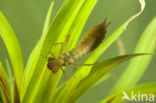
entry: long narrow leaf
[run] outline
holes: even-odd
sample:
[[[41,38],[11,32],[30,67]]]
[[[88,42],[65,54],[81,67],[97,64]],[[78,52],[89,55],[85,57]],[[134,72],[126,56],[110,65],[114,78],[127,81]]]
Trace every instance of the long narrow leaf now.
[[[93,67],[91,73],[85,78],[80,82],[73,93],[71,93],[71,97],[69,99],[67,103],[73,103],[77,101],[86,91],[92,87],[104,76],[110,71],[123,62],[127,61],[128,60],[137,56],[141,56],[146,54],[128,54],[130,55],[125,55],[116,57],[106,60],[102,62],[99,62],[101,63],[94,66]]]
[[[21,96],[20,96],[22,100],[24,95],[24,91],[25,91],[28,84],[32,76],[33,72],[35,68],[34,68],[36,65],[38,57],[38,51],[40,51],[40,46],[42,45],[41,41],[40,43],[36,45],[36,46],[33,50],[29,57],[26,67],[24,74],[24,76],[22,82],[20,93]],[[48,31],[50,23],[52,11],[53,5],[54,7],[54,3],[53,0],[49,8],[46,19],[45,18],[45,23],[43,28],[42,37],[42,38],[46,38],[45,37]]]
[[[12,65],[13,65],[13,69],[15,78],[15,80],[17,84],[18,90],[19,88],[19,86],[21,82],[21,80],[23,73],[23,59],[20,46],[16,37],[11,27],[1,12],[0,13],[0,35],[2,38],[7,48],[11,61]]]
[[[44,92],[49,92],[47,91],[46,91],[48,84],[48,78],[47,77],[49,76],[47,72],[43,71],[41,75],[43,75],[38,86],[36,90],[36,94],[34,94],[35,96],[34,95],[34,100],[32,100],[36,103],[41,103],[45,102],[48,103],[45,101],[49,99],[43,97],[45,97],[45,94],[47,95],[47,93]],[[51,18],[52,12],[54,5],[54,1],[52,1],[47,14],[44,25],[42,36],[41,38],[45,38],[46,35],[49,29],[50,24],[51,22]]]
[[[0,90],[0,103],[4,103],[5,102],[4,99],[3,93],[1,87]]]
[[[3,67],[0,61],[0,87],[3,94],[4,99],[6,103],[9,103],[10,99],[10,92],[9,83],[9,79],[6,73],[6,72]]]
[[[2,84],[0,81],[0,89],[2,93],[2,97],[4,102],[7,103],[9,103],[9,99],[7,93],[3,87],[1,86]]]
[[[10,99],[11,103],[13,103],[14,99],[14,87],[15,81],[14,80],[13,73],[10,66],[9,62],[6,58],[5,62],[6,64],[6,71],[8,71],[9,87],[10,89]]]
[[[44,25],[43,29],[42,38],[44,38],[45,37],[47,32],[48,32],[50,24],[51,24],[51,17],[53,9],[54,3],[54,1],[51,2],[48,12],[47,13],[47,14]]]
[[[114,86],[114,91],[116,91],[120,89],[123,89],[131,87],[135,85],[139,80],[145,72],[152,58],[152,56],[146,56],[142,57],[136,58],[132,60],[131,61],[127,68],[123,73],[123,74],[119,79],[115,87]],[[156,18],[154,18],[142,35],[138,43],[134,52],[135,53],[142,53],[147,52],[145,53],[150,53],[154,52],[156,39],[156,29],[155,31],[156,25]]]

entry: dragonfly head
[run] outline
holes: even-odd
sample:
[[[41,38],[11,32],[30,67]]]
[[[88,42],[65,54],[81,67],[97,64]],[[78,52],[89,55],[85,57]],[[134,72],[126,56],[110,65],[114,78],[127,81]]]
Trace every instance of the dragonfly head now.
[[[60,67],[62,67],[63,63],[64,65],[64,60],[59,58],[54,58],[50,57],[49,56],[47,65],[48,69],[50,69],[53,73],[57,73]]]

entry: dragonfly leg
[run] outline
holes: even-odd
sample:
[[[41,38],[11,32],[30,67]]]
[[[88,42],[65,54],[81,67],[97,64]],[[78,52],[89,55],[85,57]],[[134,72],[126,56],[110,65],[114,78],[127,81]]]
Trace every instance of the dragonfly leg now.
[[[44,57],[47,59],[49,54],[53,56],[54,58],[58,58],[51,52],[47,52],[49,53]]]
[[[70,34],[66,37],[65,42],[67,43],[62,42],[56,43],[53,44],[56,45],[61,44],[61,48],[60,51],[59,56],[60,58],[63,53],[64,47],[64,43],[65,45],[65,53],[68,54],[69,54],[68,51],[68,46],[70,35]]]
[[[64,44],[64,42],[61,42],[53,44],[56,45],[61,44],[61,49],[60,50],[59,57],[63,54]]]
[[[66,41],[65,49],[65,53],[68,54],[68,46],[70,37],[70,33],[66,38],[65,43]]]
[[[96,64],[100,64],[98,63],[88,64],[84,64],[72,63],[73,65],[86,66],[91,66]]]
[[[66,67],[71,68],[77,69],[77,67],[76,66],[66,65]]]

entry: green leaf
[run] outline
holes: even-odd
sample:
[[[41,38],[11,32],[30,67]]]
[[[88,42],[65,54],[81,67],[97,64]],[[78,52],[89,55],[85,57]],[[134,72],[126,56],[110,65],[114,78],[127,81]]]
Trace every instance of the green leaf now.
[[[15,80],[17,84],[18,90],[19,88],[19,86],[21,82],[21,80],[23,73],[23,59],[20,46],[16,37],[11,27],[1,12],[0,13],[0,35],[2,38],[7,48],[11,61],[13,68],[15,79]]]
[[[44,25],[42,34],[42,38],[43,38],[47,35],[46,34],[48,31],[51,21],[51,17],[54,4],[54,1],[51,2],[48,12],[47,13],[47,14]]]
[[[2,86],[0,86],[0,90],[2,95],[2,100],[3,98],[4,103],[9,103],[9,99],[7,94],[5,90]],[[0,85],[3,85],[1,83],[0,81]]]
[[[147,67],[149,64],[152,58],[152,54],[151,56],[145,56],[136,58],[130,61],[130,63],[127,68],[123,73],[121,77],[119,79],[116,85],[115,86],[113,91],[118,91],[116,90],[128,88],[133,86],[137,83],[144,73],[146,71]],[[135,53],[153,53],[155,48],[156,34],[155,36],[156,32],[156,29],[155,31],[156,25],[156,18],[154,18],[143,33],[138,43],[134,52]]]
[[[130,55],[125,55],[116,57],[106,60],[105,60],[94,66],[93,67],[90,74],[79,83],[76,88],[70,95],[71,97],[69,98],[67,103],[73,103],[77,101],[86,91],[92,87],[103,77],[109,72],[121,63],[126,61],[137,56],[147,55],[145,54],[128,54]]]
[[[2,93],[3,96],[6,103],[9,103],[10,99],[10,94],[9,81],[8,83],[9,79],[6,73],[6,72],[3,67],[1,63],[1,60],[0,62],[0,86]]]
[[[20,100],[18,91],[17,84],[15,84],[15,82],[13,78],[12,74],[9,73],[9,76],[8,76],[3,67],[0,61],[0,86],[3,93],[3,95],[5,99],[6,103],[20,103]],[[11,70],[10,66],[8,69],[7,67],[7,71],[10,72],[10,68]],[[7,66],[8,68],[8,63]]]
[[[3,94],[1,87],[0,89],[0,103],[5,103],[4,97]]]
[[[40,51],[40,48],[42,44],[42,42],[39,42],[35,47],[31,53],[28,60],[25,71],[24,70],[24,75],[22,81],[21,89],[20,91],[21,99],[23,99],[25,91],[32,76],[38,59],[39,54],[38,56],[38,52]],[[42,35],[42,39],[44,39],[48,31],[50,23],[52,11],[54,9],[52,9],[54,5],[54,2],[52,1],[47,14],[44,25]]]
[[[13,95],[15,94],[14,87],[15,83],[12,70],[11,69],[9,62],[6,58],[5,60],[6,67],[6,71],[8,72],[8,77],[9,81],[8,79],[9,83],[9,85],[8,83],[10,90],[10,97],[9,95],[11,103],[13,103],[14,99],[15,96]]]
[[[129,96],[127,97],[131,97],[131,96],[132,90],[134,94],[138,94],[138,92],[141,94],[148,94],[146,95],[153,94],[155,97],[156,95],[156,82],[151,82],[153,83],[148,83],[137,85],[139,86],[133,86],[135,87],[124,90],[124,92]],[[123,97],[123,92],[122,94],[123,91],[119,91],[111,95],[106,99],[105,99],[99,103],[109,103],[109,102],[113,103],[117,103],[121,102],[121,98]]]

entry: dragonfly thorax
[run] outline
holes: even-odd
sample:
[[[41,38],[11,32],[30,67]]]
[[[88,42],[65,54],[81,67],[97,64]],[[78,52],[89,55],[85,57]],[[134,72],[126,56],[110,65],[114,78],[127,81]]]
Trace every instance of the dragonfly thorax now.
[[[69,65],[74,63],[74,57],[71,55],[65,55],[63,59],[64,59],[64,62],[65,66]]]

